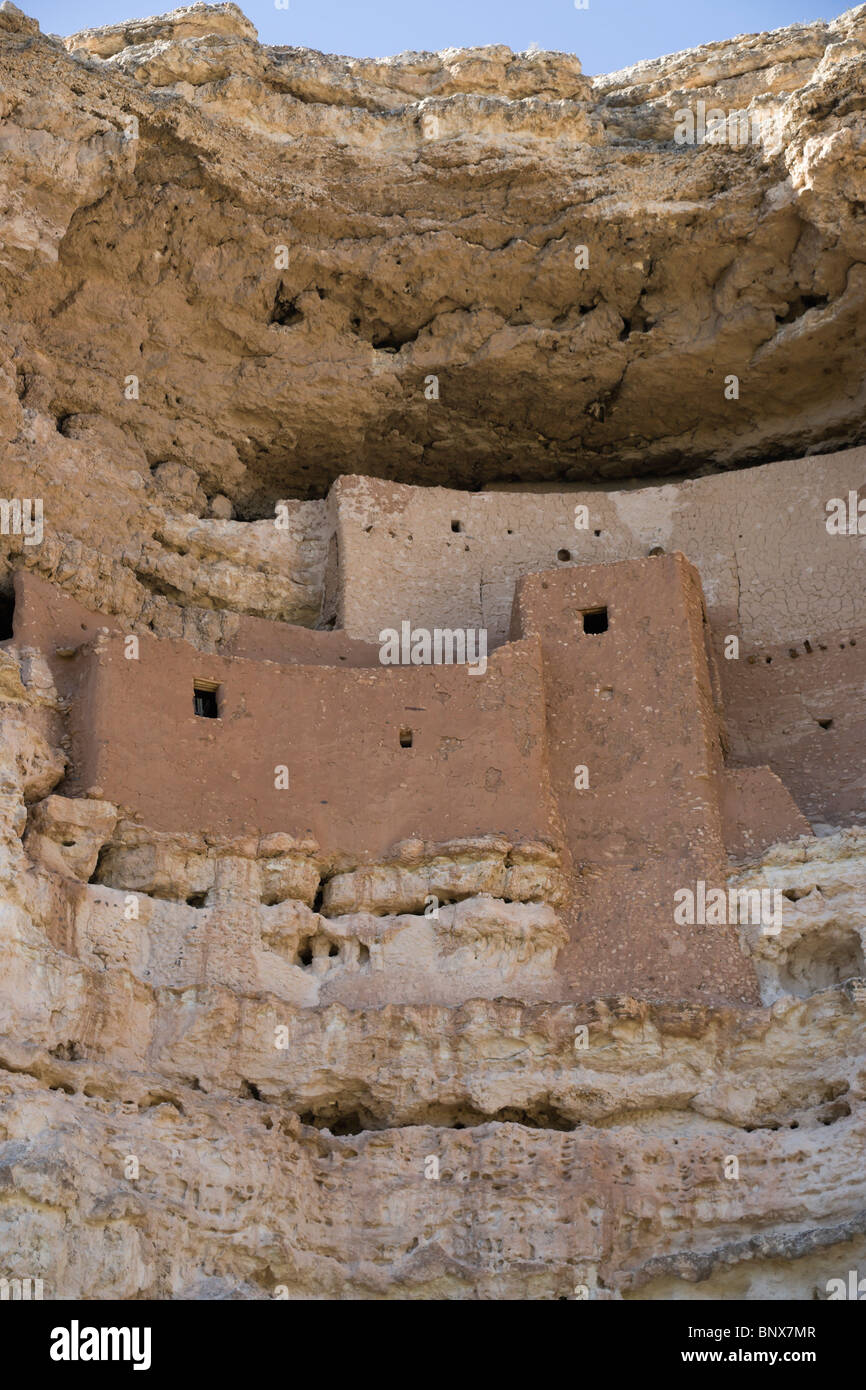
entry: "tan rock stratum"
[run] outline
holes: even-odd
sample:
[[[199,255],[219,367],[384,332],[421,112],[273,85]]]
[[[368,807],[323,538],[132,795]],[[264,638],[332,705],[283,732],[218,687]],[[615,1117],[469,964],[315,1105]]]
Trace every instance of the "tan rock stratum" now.
[[[0,36],[0,1280],[42,1279],[47,1299],[822,1299],[851,1269],[866,1277],[866,121],[866,5],[824,21],[709,45],[590,79],[573,55],[492,47],[370,60],[264,45],[235,4],[201,5],[57,38],[2,0]]]

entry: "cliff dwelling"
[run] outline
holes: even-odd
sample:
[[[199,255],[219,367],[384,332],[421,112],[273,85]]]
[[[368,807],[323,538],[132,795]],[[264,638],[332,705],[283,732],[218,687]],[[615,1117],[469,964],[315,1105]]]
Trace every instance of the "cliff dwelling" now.
[[[7,0],[0,4],[0,481],[0,1281],[40,1280],[46,1298],[66,1300],[830,1300],[866,1275],[866,385],[865,10],[709,44],[591,78],[571,53],[486,47],[365,60],[264,43],[236,4],[198,5],[56,37]],[[677,113],[703,101],[700,140]]]

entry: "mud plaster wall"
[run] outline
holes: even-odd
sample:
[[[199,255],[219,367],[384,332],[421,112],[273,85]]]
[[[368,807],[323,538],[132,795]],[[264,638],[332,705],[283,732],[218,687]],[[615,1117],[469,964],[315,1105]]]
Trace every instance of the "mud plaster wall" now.
[[[472,677],[465,667],[350,669],[290,666],[200,654],[185,644],[142,638],[139,660],[125,659],[122,636],[108,636],[101,650],[73,659],[90,665],[73,710],[75,761],[79,784],[130,810],[149,828],[169,830],[202,830],[221,835],[280,831],[317,840],[322,849],[359,857],[381,855],[397,841],[413,836],[434,840],[496,832],[514,839],[549,839],[551,815],[545,758],[544,707],[537,642],[519,642],[495,654],[484,677]],[[194,714],[193,686],[196,679],[219,682],[217,719]],[[274,786],[277,767],[288,767],[289,789]],[[412,746],[401,747],[402,730],[411,731]]]
[[[533,571],[646,556],[653,547],[684,552],[701,576],[723,692],[732,759],[745,763],[767,763],[779,775],[810,819],[831,824],[866,823],[866,735],[863,710],[866,673],[866,537],[831,535],[826,528],[826,501],[866,488],[866,449],[859,448],[658,487],[614,492],[601,490],[460,492],[441,488],[414,488],[372,479],[344,478],[333,487],[341,572],[336,619],[354,637],[374,640],[380,630],[407,618],[419,625],[487,627],[491,648],[506,637],[516,580]],[[724,660],[724,639],[731,633],[740,639],[739,658]],[[590,509],[587,530],[574,529],[575,508],[582,503]],[[803,660],[788,657],[793,645]]]
[[[653,547],[682,551],[700,573],[710,621],[755,646],[842,629],[866,621],[866,546],[860,537],[831,536],[826,530],[826,501],[866,487],[866,447],[785,462],[656,487],[619,491],[577,489],[461,492],[443,488],[415,488],[368,478],[342,478],[335,484],[341,577],[338,622],[353,637],[374,641],[380,629],[405,616],[418,624],[486,626],[493,644],[506,640],[515,583],[521,575],[566,563],[587,564],[645,557]],[[589,507],[589,528],[574,529],[575,505]]]
[[[702,879],[722,885],[727,871],[723,744],[712,682],[699,577],[681,554],[611,565],[569,567],[524,579],[515,606],[515,641],[497,650],[485,675],[471,676],[466,668],[345,668],[337,663],[347,639],[290,628],[268,635],[273,650],[306,652],[313,637],[330,650],[335,666],[303,666],[204,654],[184,644],[140,636],[138,658],[124,656],[124,634],[29,576],[20,579],[15,638],[21,647],[44,648],[64,673],[71,707],[73,773],[64,790],[105,797],[156,830],[204,830],[221,836],[278,831],[316,840],[326,853],[373,860],[403,838],[436,839],[499,832],[514,840],[557,839],[564,821],[572,871],[568,921],[572,935],[561,966],[568,984],[585,995],[626,991],[638,981],[686,997],[756,999],[754,979],[731,930],[673,927],[674,891]],[[807,829],[780,785],[767,798],[766,773],[755,772],[754,824],[741,804],[734,832],[754,848],[783,831]],[[219,718],[201,718],[192,709],[195,680],[215,683]],[[603,609],[607,629],[593,636],[585,631],[584,612]],[[82,633],[88,638],[72,657],[52,650],[59,633],[64,644]],[[577,791],[573,779],[577,762],[589,767],[590,789]],[[273,775],[281,763],[289,769],[289,789],[276,789]],[[401,733],[410,730],[412,747],[401,747]],[[559,807],[554,815],[548,765]]]
[[[565,975],[603,993],[619,993],[642,977],[651,989],[675,987],[691,997],[715,991],[726,997],[756,1000],[753,969],[742,957],[735,929],[674,925],[674,892],[699,880],[722,885],[726,868],[721,808],[723,752],[715,712],[703,626],[703,609],[698,575],[679,554],[612,566],[589,566],[527,577],[520,585],[515,605],[516,626],[542,639],[551,773],[576,874],[571,914],[572,940],[561,963]],[[606,607],[608,630],[595,636],[584,632],[584,612]],[[576,764],[588,768],[589,788],[574,787]]]

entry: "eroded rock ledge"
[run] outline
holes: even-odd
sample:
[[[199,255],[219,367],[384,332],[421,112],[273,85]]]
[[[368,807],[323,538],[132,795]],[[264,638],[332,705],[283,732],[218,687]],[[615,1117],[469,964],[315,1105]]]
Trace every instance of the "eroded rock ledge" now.
[[[0,269],[3,308],[0,425],[14,457],[33,465],[53,434],[86,440],[144,479],[167,463],[193,470],[210,499],[227,497],[243,517],[262,517],[283,496],[320,496],[340,472],[474,488],[488,481],[592,480],[705,471],[862,443],[864,410],[863,70],[866,11],[691,51],[590,81],[570,54],[512,53],[502,46],[367,61],[259,45],[250,24],[232,5],[201,6],[55,41],[8,16],[0,36],[4,146],[9,152]],[[765,122],[745,146],[676,143],[677,113],[700,102]],[[731,374],[741,383],[736,401],[724,394]],[[101,324],[98,357],[84,346]]]

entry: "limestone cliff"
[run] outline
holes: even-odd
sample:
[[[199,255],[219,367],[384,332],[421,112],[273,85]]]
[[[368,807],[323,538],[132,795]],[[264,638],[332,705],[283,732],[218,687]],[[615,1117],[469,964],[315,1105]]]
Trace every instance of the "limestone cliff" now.
[[[264,45],[236,5],[203,5],[56,38],[5,0],[0,5],[0,1264],[0,1277],[41,1277],[54,1298],[635,1299],[826,1298],[828,1280],[866,1266],[866,665],[866,466],[865,5],[834,20],[733,39],[590,79],[573,55],[488,48],[367,60]],[[388,677],[375,644],[404,622],[489,637],[489,671]],[[675,931],[668,892],[686,867],[736,894],[776,893],[780,920]],[[291,809],[282,822],[243,764],[258,689],[295,739]],[[172,764],[170,707],[177,680],[197,753]],[[725,139],[680,139],[699,107],[725,115]],[[595,800],[573,810],[583,761]],[[836,501],[855,518],[852,531],[827,525]],[[214,733],[191,699],[213,694]],[[358,727],[382,710],[381,746]]]

